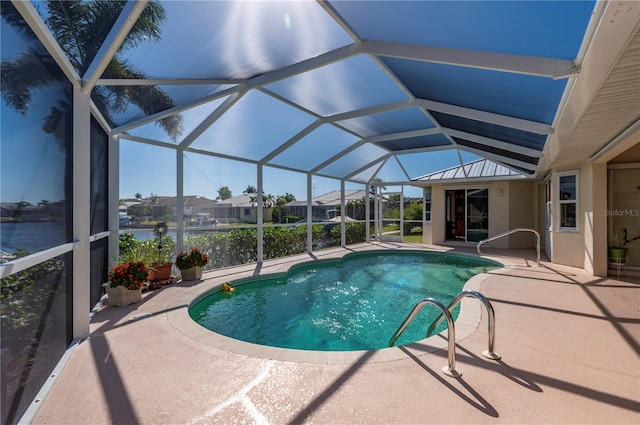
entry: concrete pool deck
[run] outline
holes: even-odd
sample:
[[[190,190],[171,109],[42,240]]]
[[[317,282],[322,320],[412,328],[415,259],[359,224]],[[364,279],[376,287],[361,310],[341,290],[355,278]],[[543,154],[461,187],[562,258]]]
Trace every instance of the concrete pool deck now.
[[[487,316],[476,300],[466,299],[464,309],[470,309],[469,323],[456,325],[456,368],[463,376],[457,379],[441,373],[447,362],[446,339],[440,335],[407,347],[354,353],[313,353],[254,346],[215,335],[184,319],[187,305],[200,293],[226,281],[252,275],[286,271],[291,264],[311,260],[308,255],[267,261],[259,268],[256,264],[205,273],[201,282],[180,282],[143,295],[143,302],[122,308],[107,306],[98,309],[91,322],[91,336],[70,349],[68,361],[39,405],[32,424],[397,424],[489,423],[640,424],[640,278],[597,278],[589,275],[582,270],[545,262],[536,267],[534,251],[508,251],[485,249],[488,257],[503,262],[507,267],[481,276],[471,282],[491,301],[496,313],[496,350],[503,358],[497,361],[487,359],[480,354],[487,349]],[[387,243],[375,243],[328,250],[314,253],[317,258],[337,258],[352,250],[409,248],[472,253],[474,248]]]

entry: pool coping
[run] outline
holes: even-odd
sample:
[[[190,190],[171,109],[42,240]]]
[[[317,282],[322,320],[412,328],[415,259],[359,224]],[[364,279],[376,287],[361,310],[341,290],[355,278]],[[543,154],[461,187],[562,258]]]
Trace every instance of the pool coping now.
[[[253,357],[299,363],[326,364],[338,364],[342,365],[394,361],[419,357],[448,347],[447,330],[427,338],[405,345],[373,350],[339,351],[323,351],[282,348],[256,344],[239,340],[222,335],[205,328],[194,321],[188,314],[188,308],[194,301],[210,291],[217,289],[230,280],[229,276],[214,277],[210,278],[203,276],[206,280],[184,289],[168,306],[166,312],[167,321],[180,333],[190,339],[219,350]],[[456,343],[472,334],[479,326],[482,316],[482,304],[477,300],[466,297],[462,299],[459,313],[455,323]],[[502,268],[492,270],[491,274],[504,273],[515,266],[508,258],[465,254],[465,256],[476,257],[502,263]],[[482,272],[468,280],[462,290],[480,291],[481,284],[491,275]],[[249,277],[255,274],[252,270],[235,273],[232,280]],[[292,261],[287,269],[298,263]],[[437,250],[423,249],[427,251],[442,252]],[[347,253],[343,253],[335,259],[341,258]]]

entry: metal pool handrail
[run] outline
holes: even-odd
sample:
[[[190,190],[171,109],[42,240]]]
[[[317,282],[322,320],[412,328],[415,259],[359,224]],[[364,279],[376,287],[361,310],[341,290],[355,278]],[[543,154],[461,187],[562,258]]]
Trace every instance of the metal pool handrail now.
[[[502,237],[510,235],[517,232],[524,231],[535,233],[536,237],[537,265],[540,266],[540,235],[536,230],[528,228],[516,228],[493,236],[489,238],[479,241],[477,245],[477,251],[479,255],[481,255],[480,248],[482,244],[498,239]]]
[[[497,360],[502,357],[494,351],[495,331],[495,315],[493,307],[487,298],[482,294],[476,291],[466,290],[459,293],[449,305],[446,311],[451,312],[464,297],[469,297],[477,298],[486,308],[488,315],[488,350],[482,353],[484,356],[490,359]],[[428,329],[426,337],[428,338],[445,317],[441,314],[431,325]]]
[[[444,317],[446,317],[448,326],[448,365],[442,368],[443,372],[448,375],[457,378],[461,376],[459,372],[455,370],[455,325],[449,310],[446,309],[442,303],[432,298],[426,298],[417,303],[405,320],[392,337],[389,343],[389,347],[393,347],[396,341],[419,312],[425,304],[433,304],[441,310]]]

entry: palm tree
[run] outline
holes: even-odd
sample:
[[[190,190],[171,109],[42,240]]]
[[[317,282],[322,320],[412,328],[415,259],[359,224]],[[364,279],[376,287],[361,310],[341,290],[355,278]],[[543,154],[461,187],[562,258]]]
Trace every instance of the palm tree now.
[[[369,188],[371,194],[375,194],[375,187],[378,186],[383,190],[386,190],[386,186],[382,185],[383,181],[382,179],[375,177],[377,178],[374,178],[370,181]]]
[[[266,209],[271,208],[275,205],[276,199],[272,194],[263,194],[262,206],[263,210]],[[257,191],[253,193],[255,194],[250,194],[249,201],[257,218],[257,200],[258,196]]]
[[[47,12],[45,22],[79,75],[84,76],[101,45],[125,5],[125,1],[93,0],[88,2],[51,0],[46,2]],[[32,92],[47,86],[57,80],[66,80],[64,75],[40,43],[36,43],[16,59],[2,60],[1,67],[2,98],[18,112],[26,114],[31,100]],[[99,86],[94,88],[91,94],[92,99],[110,125],[114,126],[113,114],[123,112],[131,102],[149,115],[175,106],[173,99],[164,91],[154,86]],[[157,0],[150,0],[102,76],[109,79],[145,79],[144,74],[122,59],[123,52],[148,40],[157,42],[161,37],[160,27],[166,16],[165,10]],[[37,39],[33,33],[10,2],[1,1],[2,19],[27,37]],[[71,105],[65,102],[53,107],[43,127],[46,132],[55,134],[60,122],[71,113]],[[175,141],[182,131],[181,116],[176,114],[160,120],[159,124]]]
[[[255,194],[257,193],[257,189],[253,186],[252,185],[248,185],[246,189],[242,192],[245,194]]]
[[[288,192],[287,191],[284,195],[280,195],[278,198],[278,202],[281,199],[286,203],[292,202],[296,200],[295,195],[292,194]]]
[[[271,194],[266,194],[264,195],[263,196],[263,207],[266,208],[271,208],[275,205],[276,201],[276,198]]]
[[[282,222],[282,212],[284,208],[284,205],[290,202],[295,201],[295,196],[292,194],[287,192],[283,195],[280,195],[276,197],[275,201],[275,205],[278,213],[278,222]]]

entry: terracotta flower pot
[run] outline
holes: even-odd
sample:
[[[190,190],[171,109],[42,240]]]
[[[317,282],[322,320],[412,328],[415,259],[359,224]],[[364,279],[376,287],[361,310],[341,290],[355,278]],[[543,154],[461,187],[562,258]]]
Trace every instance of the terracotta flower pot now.
[[[198,266],[195,266],[188,269],[181,270],[181,274],[183,282],[184,281],[190,281],[197,280],[201,279],[202,275],[202,267]]]
[[[157,265],[149,267],[150,280],[161,281],[165,281],[170,279],[171,277],[172,263],[166,263],[168,264]]]
[[[102,285],[105,287],[108,297],[109,304],[113,306],[123,307],[131,304],[136,303],[141,301],[141,295],[142,291],[141,288],[136,290],[129,290],[123,286],[111,287],[109,283],[106,283]]]

